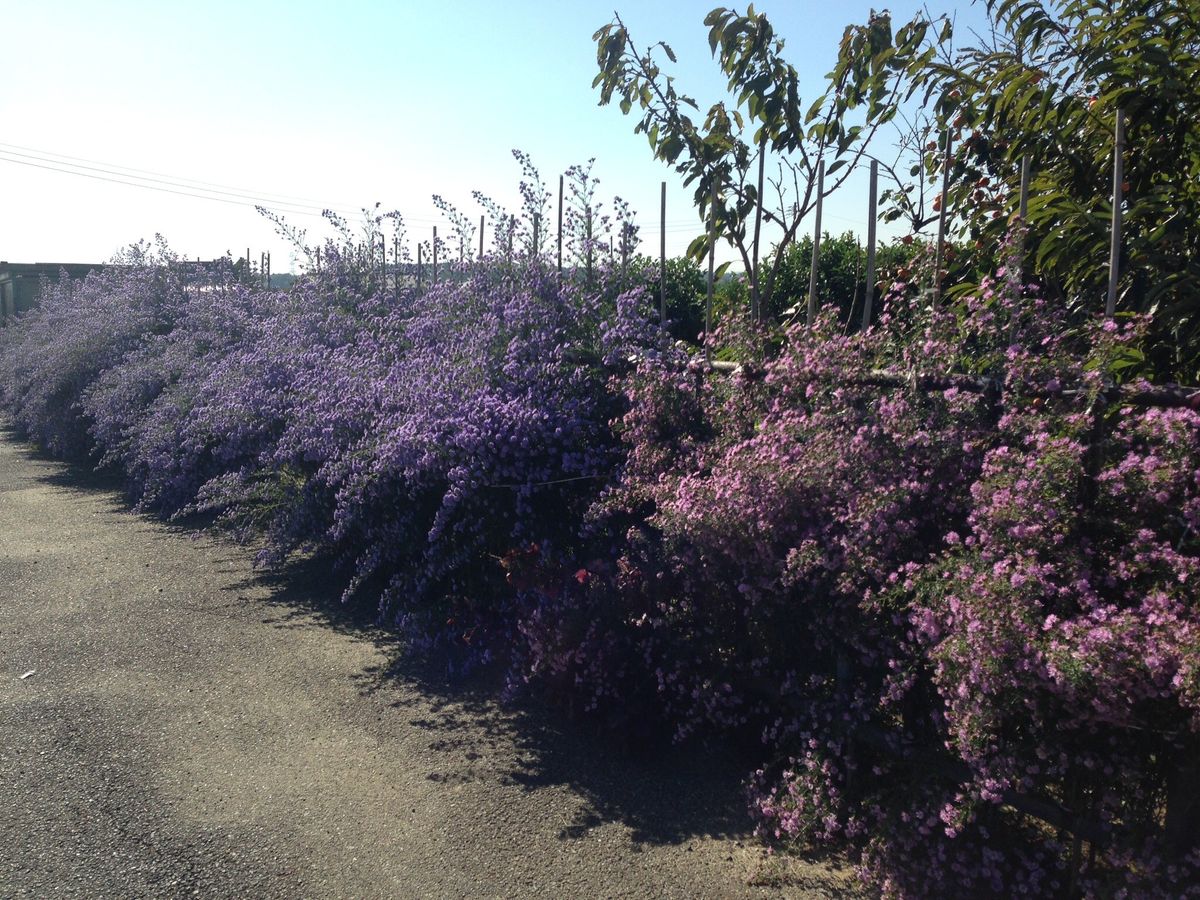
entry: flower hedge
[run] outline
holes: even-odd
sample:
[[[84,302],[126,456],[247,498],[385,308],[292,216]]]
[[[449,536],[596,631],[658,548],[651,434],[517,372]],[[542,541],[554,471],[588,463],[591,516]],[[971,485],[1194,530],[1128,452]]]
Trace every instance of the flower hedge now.
[[[264,564],[316,552],[344,571],[348,593],[369,593],[418,646],[438,646],[455,665],[503,664],[511,692],[540,692],[617,728],[682,738],[720,733],[761,737],[763,765],[750,780],[751,807],[765,838],[787,845],[829,844],[851,851],[867,878],[887,895],[1183,895],[1200,884],[1200,415],[1195,406],[1134,404],[1108,380],[1136,350],[1145,322],[1067,322],[1009,267],[949,308],[925,311],[898,285],[878,326],[848,337],[833,320],[773,336],[731,320],[709,345],[741,348],[741,369],[718,376],[695,349],[676,344],[652,321],[653,299],[615,268],[560,279],[535,258],[462,270],[432,286],[385,284],[328,246],[320,271],[286,292],[247,288],[231,268],[196,278],[169,255],[140,248],[120,267],[47,287],[40,306],[0,336],[0,398],[19,429],[55,453],[118,468],[140,508],[168,517],[206,511],[259,545]]]

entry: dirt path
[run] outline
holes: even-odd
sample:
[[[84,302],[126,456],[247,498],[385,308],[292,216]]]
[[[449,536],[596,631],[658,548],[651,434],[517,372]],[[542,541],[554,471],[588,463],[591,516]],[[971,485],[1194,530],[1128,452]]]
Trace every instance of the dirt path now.
[[[780,870],[749,842],[734,772],[717,760],[633,762],[528,713],[500,707],[485,694],[406,669],[389,636],[351,620],[304,574],[275,582],[255,576],[245,552],[130,515],[114,494],[60,465],[39,459],[5,433],[0,434],[0,897],[634,897],[847,896],[853,886],[844,872],[795,864]]]

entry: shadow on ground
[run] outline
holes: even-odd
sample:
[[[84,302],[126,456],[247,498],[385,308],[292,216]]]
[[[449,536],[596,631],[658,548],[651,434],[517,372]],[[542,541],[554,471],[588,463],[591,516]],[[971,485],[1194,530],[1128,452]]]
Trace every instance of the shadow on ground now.
[[[455,676],[438,656],[418,657],[407,653],[400,635],[377,624],[375,607],[365,599],[341,603],[343,583],[321,560],[304,560],[228,588],[235,591],[267,586],[276,627],[312,627],[314,616],[322,626],[370,640],[387,653],[388,664],[362,672],[360,690],[369,694],[401,683],[408,698],[392,703],[400,714],[411,708],[409,724],[429,731],[431,749],[446,752],[446,766],[431,779],[451,782],[473,780],[477,776],[472,762],[502,744],[515,748],[515,755],[497,777],[528,792],[565,785],[586,800],[575,820],[559,834],[562,840],[579,839],[602,825],[617,821],[629,827],[635,844],[682,844],[699,837],[748,839],[751,826],[744,799],[743,780],[757,761],[729,746],[699,745],[630,748],[619,734],[603,733],[589,720],[573,721],[563,711],[528,698],[502,703],[503,673],[493,670]]]
[[[562,712],[527,700],[501,704],[502,674],[484,671],[467,677],[450,677],[444,661],[407,655],[401,636],[377,624],[375,606],[364,600],[342,603],[344,581],[323,560],[301,559],[277,571],[245,576],[245,557],[240,550],[217,568],[234,580],[225,590],[266,596],[273,626],[288,628],[326,628],[367,640],[385,653],[388,663],[360,675],[363,694],[400,686],[397,715],[411,714],[408,724],[429,731],[431,749],[446,752],[446,765],[430,779],[461,782],[479,777],[472,764],[491,747],[508,747],[507,753],[488,754],[501,768],[488,774],[528,792],[564,785],[584,799],[580,813],[559,835],[563,841],[577,840],[604,824],[618,822],[628,826],[635,844],[681,844],[700,837],[744,839],[751,828],[741,784],[757,760],[745,752],[717,745],[691,745],[631,753],[619,735],[603,734],[587,722],[570,722]],[[118,476],[77,464],[67,464],[29,448],[30,458],[56,463],[38,476],[45,483],[69,490],[106,493],[117,508],[131,511]],[[164,523],[154,519],[155,526],[186,533],[194,523]],[[0,435],[18,443],[22,438],[9,427],[0,427]]]

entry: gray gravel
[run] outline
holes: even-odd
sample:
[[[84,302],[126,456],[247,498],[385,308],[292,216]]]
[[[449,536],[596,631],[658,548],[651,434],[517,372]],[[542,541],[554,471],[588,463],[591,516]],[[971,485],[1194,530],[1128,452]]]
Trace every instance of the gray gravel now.
[[[0,433],[0,897],[819,897],[856,895],[850,875],[832,865],[766,858],[748,835],[735,764],[699,753],[652,762],[630,758],[542,715],[497,705],[486,686],[456,685],[406,662],[394,639],[336,605],[313,566],[274,580],[255,573],[247,551],[132,515],[114,491],[73,469],[39,458],[5,432]]]

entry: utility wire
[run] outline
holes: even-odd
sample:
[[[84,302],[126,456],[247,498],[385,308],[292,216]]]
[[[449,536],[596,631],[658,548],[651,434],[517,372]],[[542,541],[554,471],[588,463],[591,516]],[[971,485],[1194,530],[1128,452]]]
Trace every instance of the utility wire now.
[[[40,163],[70,167],[58,171],[84,170],[122,178],[135,179],[137,183],[144,182],[164,185],[174,188],[236,198],[242,200],[251,200],[261,205],[270,202],[268,198],[245,191],[234,189],[226,190],[215,188],[194,187],[187,183],[187,179],[158,178],[145,175],[126,174],[109,167],[87,165],[80,163],[61,162],[58,160],[32,154],[6,149],[0,145],[0,154],[4,154],[4,159],[13,156],[36,161]],[[336,209],[332,207],[304,203],[283,201],[282,205],[319,213],[325,209]],[[19,160],[8,159],[14,163]]]
[[[65,164],[81,163],[114,174],[138,178],[149,176],[166,179],[165,183],[175,184],[186,183],[197,186],[202,189],[217,189],[221,193],[228,192],[256,197],[275,198],[285,201],[297,201],[294,205],[310,206],[318,209],[353,208],[353,203],[324,204],[312,198],[269,192],[256,191],[219,183],[206,181],[81,157],[12,144],[0,141],[0,151],[33,158],[46,162],[71,161]]]
[[[285,204],[265,198],[243,197],[227,197],[209,193],[196,193],[198,189],[188,190],[185,185],[178,185],[174,188],[155,184],[126,180],[117,173],[98,174],[54,165],[52,160],[47,163],[9,157],[0,150],[0,161],[101,181],[193,198],[225,203],[235,205],[253,207],[259,206],[291,215],[300,215],[321,218],[323,214],[313,208],[289,207]]]

